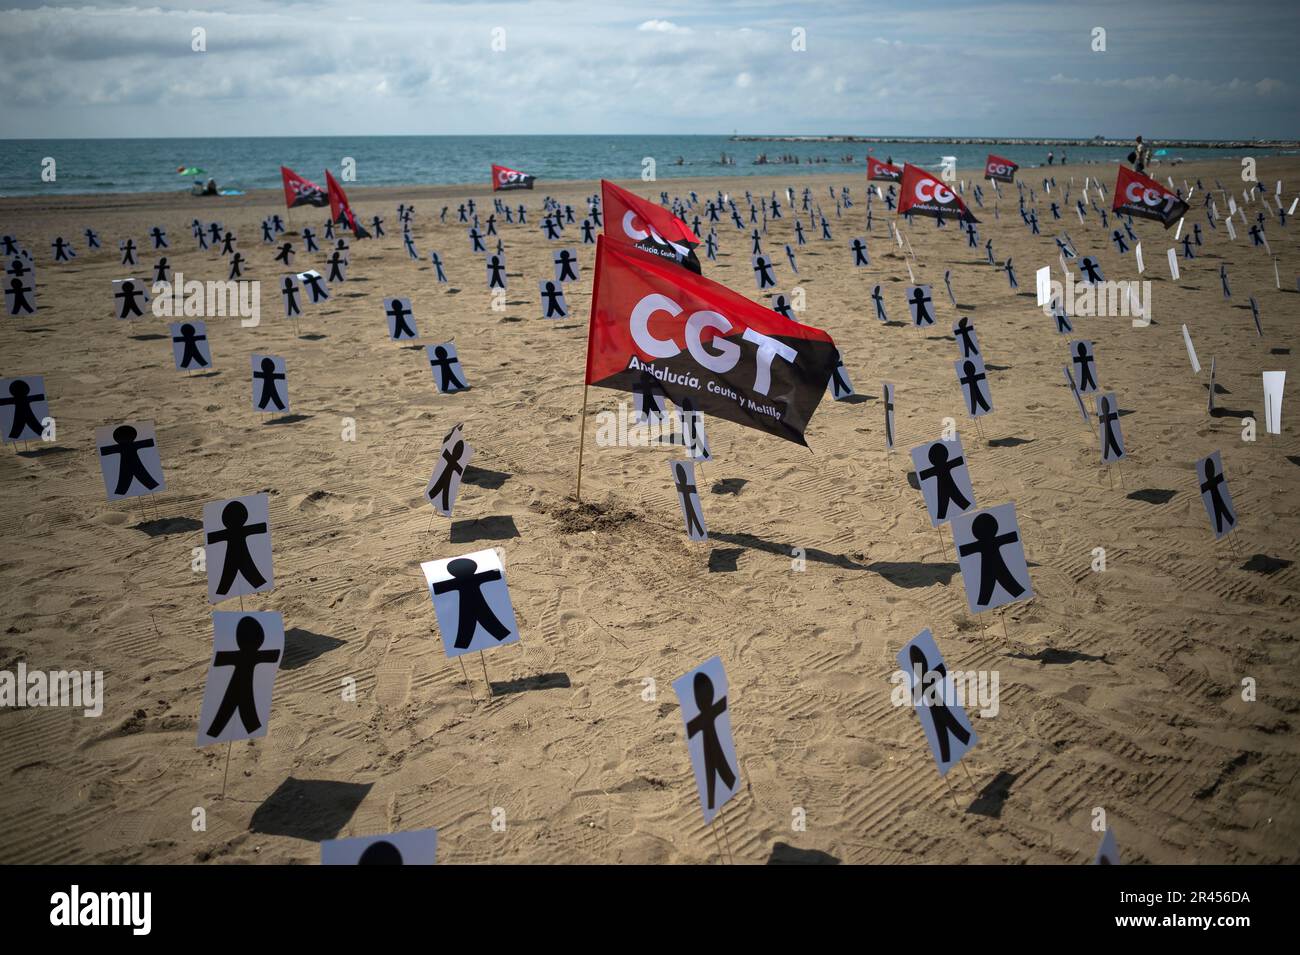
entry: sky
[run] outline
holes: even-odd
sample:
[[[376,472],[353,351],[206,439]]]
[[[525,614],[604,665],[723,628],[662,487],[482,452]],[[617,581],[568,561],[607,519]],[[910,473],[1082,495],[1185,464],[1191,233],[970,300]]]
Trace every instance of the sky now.
[[[1300,2],[1170,2],[968,2],[964,0],[827,0],[804,4],[765,1],[636,3],[553,0],[442,3],[411,0],[322,0],[308,4],[262,0],[196,0],[188,4],[0,2],[0,127],[5,138],[498,134],[806,134],[1117,137],[1224,139],[1300,137],[1300,76],[1292,46],[1300,32]],[[204,31],[204,50],[196,50],[195,29]]]

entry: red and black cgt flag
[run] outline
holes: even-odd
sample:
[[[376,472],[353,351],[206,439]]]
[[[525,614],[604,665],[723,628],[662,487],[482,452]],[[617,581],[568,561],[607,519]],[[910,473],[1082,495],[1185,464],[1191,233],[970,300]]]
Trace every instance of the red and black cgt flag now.
[[[1153,219],[1162,223],[1166,229],[1183,217],[1189,209],[1189,204],[1155,180],[1124,166],[1119,166],[1112,211],[1142,218]]]
[[[898,211],[900,215],[907,213],[918,214],[939,218],[949,215],[961,221],[978,222],[965,205],[961,198],[939,178],[909,163],[905,165],[900,188]]]
[[[492,164],[492,183],[493,191],[525,189],[531,190],[534,188],[535,176],[503,166]]]
[[[605,217],[605,234],[615,241],[630,244],[643,251],[677,263],[697,274],[702,274],[701,265],[694,251],[700,240],[687,225],[667,210],[608,181],[602,180],[602,207]]]
[[[325,170],[327,189],[332,221],[350,229],[357,238],[368,238],[371,236],[357,220],[342,188],[329,171]]]
[[[886,181],[899,182],[904,171],[900,168],[878,160],[871,156],[867,156],[868,181]]]
[[[329,200],[324,190],[314,183],[302,177],[286,166],[281,166],[282,178],[286,204],[288,208],[303,206],[325,207],[329,205]]]
[[[709,279],[691,273],[666,260],[601,236],[598,243],[589,329],[586,383],[629,392],[652,376],[676,405],[729,420],[803,445],[806,426],[825,392],[839,352],[827,332],[795,322]]]
[[[1012,183],[1016,172],[1019,168],[1017,164],[1009,160],[990,153],[986,161],[985,178],[999,182]]]

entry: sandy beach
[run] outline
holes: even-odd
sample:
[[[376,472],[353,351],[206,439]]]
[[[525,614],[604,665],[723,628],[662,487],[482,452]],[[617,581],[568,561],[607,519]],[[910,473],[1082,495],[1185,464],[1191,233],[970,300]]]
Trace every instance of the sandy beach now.
[[[505,312],[492,311],[483,268],[454,212],[469,195],[491,212],[489,187],[347,188],[359,218],[383,217],[386,237],[353,242],[348,280],[295,324],[283,319],[272,247],[260,243],[259,221],[285,209],[278,191],[207,200],[177,193],[0,199],[0,231],[18,236],[37,256],[39,314],[0,323],[0,376],[43,374],[58,440],[2,452],[0,666],[104,671],[103,716],[53,708],[0,709],[0,863],[317,863],[320,840],[437,826],[440,863],[713,863],[722,837],[737,862],[1085,864],[1096,851],[1095,810],[1104,809],[1126,863],[1294,863],[1300,860],[1300,626],[1300,476],[1295,404],[1300,223],[1266,220],[1282,283],[1237,218],[1237,241],[1207,227],[1198,189],[1186,223],[1201,222],[1204,244],[1172,282],[1166,260],[1174,232],[1138,219],[1154,310],[1149,328],[1122,317],[1078,317],[1075,336],[1093,341],[1104,387],[1118,394],[1129,458],[1108,474],[1063,378],[1067,341],[1034,301],[1034,270],[1060,267],[1053,238],[1063,230],[1114,279],[1138,279],[1131,255],[1117,254],[1097,216],[1050,221],[1040,168],[1019,174],[1035,190],[1043,235],[1031,236],[1006,185],[996,219],[987,182],[979,248],[919,217],[909,231],[917,281],[932,284],[939,324],[924,333],[907,324],[908,255],[889,238],[883,202],[866,230],[865,178],[788,167],[761,177],[621,183],[643,196],[811,190],[829,216],[842,185],[856,204],[798,251],[797,278],[782,256],[794,219],[769,223],[779,290],[805,289],[804,321],[834,336],[858,397],[820,404],[803,448],[715,418],[705,422],[714,459],[698,471],[710,542],[688,542],[667,470],[673,447],[601,447],[596,428],[629,395],[590,389],[581,504],[574,501],[594,246],[584,246],[569,320],[541,321],[537,289],[554,249],[536,225],[543,195],[584,210],[598,182],[547,182],[502,198],[529,207],[529,225],[501,225],[510,285]],[[277,586],[243,606],[282,612],[288,637],[266,739],[202,749],[194,741],[214,632],[203,573],[192,570],[205,502],[269,493]],[[208,318],[214,370],[194,376],[174,371],[166,318],[119,321],[110,314],[120,238],[135,237],[146,281],[158,254],[142,248],[152,225],[169,231],[171,267],[189,279],[225,280],[225,259],[194,248],[191,219],[233,228],[261,291],[261,324]],[[1015,501],[1036,596],[1001,613],[969,614],[949,535],[935,532],[909,479],[908,448],[939,437],[946,417],[958,423],[980,505]],[[895,653],[928,626],[952,669],[998,673],[997,714],[968,709],[981,741],[947,782],[937,774],[914,711],[891,700]],[[478,659],[446,660],[420,562],[500,547],[523,640],[486,655],[490,700]],[[726,664],[742,789],[713,833],[702,820],[672,681],[715,654]],[[105,502],[93,429],[135,418],[155,421],[167,489],[151,501]],[[997,410],[975,432],[954,379],[951,325],[962,314],[976,323]],[[435,516],[422,495],[444,434],[460,421],[476,453],[451,520]],[[1234,542],[1213,542],[1192,462],[1219,449],[1242,521]],[[251,410],[249,355],[284,356],[293,414],[271,421]],[[724,219],[706,275],[757,301],[748,237]],[[435,390],[422,345],[453,339],[472,389],[445,396]],[[1242,202],[1238,161],[1156,166],[1158,179],[1223,181]],[[1282,435],[1265,435],[1261,371],[1287,371]],[[388,341],[382,300],[411,297],[421,345]],[[320,229],[329,210],[293,209],[294,271],[321,267],[325,256],[304,254],[298,229]],[[1260,159],[1259,181],[1295,192],[1300,158]],[[897,449],[885,452],[881,382],[896,385]],[[1113,191],[1114,166],[1053,168],[1059,187],[1096,175]],[[413,203],[418,264],[403,251],[397,203]],[[988,237],[1000,262],[1013,256],[1020,290],[984,259]],[[852,269],[847,242],[866,236],[872,264]],[[56,265],[48,243],[68,235],[79,257]],[[880,282],[891,322],[876,322],[869,291]],[[1206,413],[1210,358],[1216,360],[1218,412]],[[1193,374],[1181,335],[1186,323],[1203,367]],[[439,250],[451,283],[437,285],[428,251]],[[87,252],[84,228],[100,232],[105,249]],[[1264,337],[1257,337],[1247,300],[1258,300]],[[1232,299],[1220,295],[1219,266],[1230,272]]]

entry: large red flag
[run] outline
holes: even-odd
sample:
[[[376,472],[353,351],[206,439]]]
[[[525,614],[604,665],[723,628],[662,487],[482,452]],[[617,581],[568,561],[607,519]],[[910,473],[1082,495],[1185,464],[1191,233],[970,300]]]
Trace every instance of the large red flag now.
[[[675,405],[729,420],[803,445],[805,428],[824,393],[838,360],[838,350],[827,332],[793,321],[713,281],[603,235],[598,240],[589,330],[586,383],[629,392],[652,377]]]
[[[1113,211],[1143,218],[1153,219],[1162,223],[1167,229],[1186,214],[1189,204],[1155,180],[1124,166],[1119,166],[1113,205]]]
[[[337,224],[341,224],[351,229],[357,238],[368,238],[369,234],[357,221],[346,195],[342,188],[327,169],[325,174],[332,220]]]
[[[286,166],[281,166],[282,179],[285,196],[286,206],[290,208],[304,205],[322,207],[329,205],[329,200],[325,192],[316,184],[302,177]]]
[[[493,191],[523,189],[533,189],[535,180],[533,175],[502,166],[492,164],[492,181]]]
[[[700,241],[687,224],[665,209],[606,180],[601,180],[605,232],[612,240],[632,245],[646,252],[677,263],[698,274],[702,272],[701,265],[693,250]]]
[[[939,218],[949,214],[962,221],[978,222],[965,205],[961,198],[938,177],[909,163],[904,168],[900,189],[898,214],[913,213]]]
[[[871,156],[867,156],[868,170],[868,181],[878,180],[896,182],[900,180],[903,170],[896,166],[878,160]]]
[[[1012,183],[1016,172],[1019,168],[1017,164],[1009,160],[989,153],[986,161],[985,178],[999,182]]]

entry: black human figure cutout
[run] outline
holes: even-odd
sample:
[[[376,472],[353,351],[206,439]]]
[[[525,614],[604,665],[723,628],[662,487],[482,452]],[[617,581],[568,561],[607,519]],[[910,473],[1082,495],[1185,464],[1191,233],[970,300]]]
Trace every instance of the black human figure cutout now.
[[[172,342],[183,345],[180,366],[187,371],[197,364],[198,367],[208,367],[208,362],[203,356],[198,342],[207,340],[206,335],[198,335],[193,324],[187,323],[181,325],[179,337],[173,337]]]
[[[268,404],[273,402],[278,410],[284,411],[286,406],[280,395],[276,381],[288,379],[285,373],[275,371],[276,363],[271,357],[263,357],[260,363],[260,370],[253,373],[253,378],[262,382],[261,393],[257,406],[259,410],[265,410]]]
[[[14,415],[8,438],[12,440],[18,440],[20,436],[29,430],[39,435],[43,431],[41,423],[35,416],[33,410],[34,403],[45,400],[45,393],[31,394],[31,386],[25,380],[17,379],[10,382],[8,397],[0,398],[0,406],[9,405],[14,406]]]
[[[209,225],[208,229],[210,236],[210,240],[212,243],[216,243],[220,241],[222,237],[222,229],[220,223],[214,222]]]
[[[1099,418],[1101,423],[1103,437],[1102,456],[1104,462],[1123,458],[1125,454],[1117,436],[1115,426],[1120,416],[1117,410],[1112,409],[1109,398],[1103,395],[1100,400]]]
[[[268,534],[268,525],[263,522],[248,524],[248,510],[242,502],[236,500],[228,502],[222,510],[221,520],[224,529],[207,534],[207,542],[211,544],[226,543],[222,568],[216,592],[219,596],[228,594],[238,573],[254,590],[265,584],[266,580],[253,559],[248,543],[249,536]]]
[[[282,281],[282,294],[285,304],[286,317],[295,317],[301,315],[301,307],[299,301],[299,286],[293,277],[287,276]]]
[[[1082,394],[1088,394],[1098,390],[1098,385],[1092,371],[1095,361],[1087,342],[1078,342],[1075,347],[1075,354],[1072,359],[1077,371],[1075,378]]]
[[[946,679],[946,667],[941,663],[931,669],[920,647],[913,645],[909,650],[909,660],[913,670],[916,696],[925,703],[925,710],[929,715],[939,749],[940,762],[946,766],[951,760],[950,736],[955,737],[965,746],[970,742],[970,733],[961,723],[944,702],[944,693],[927,693],[929,686],[936,683],[941,685]]]
[[[846,369],[841,356],[837,355],[836,363],[832,370],[830,382],[833,398],[837,400],[855,394],[853,389],[845,374]]]
[[[939,521],[946,520],[949,503],[954,504],[959,512],[963,512],[970,507],[972,502],[965,497],[952,475],[953,470],[964,465],[964,456],[949,459],[948,450],[944,442],[940,441],[932,445],[926,454],[932,466],[918,471],[918,479],[922,481],[935,479],[937,503],[936,516]]]
[[[279,214],[274,214],[271,219],[274,231],[277,235],[283,233],[285,228],[282,218]]]
[[[168,258],[163,255],[155,265],[154,270],[154,284],[166,284],[170,283],[170,268]]]
[[[345,281],[345,274],[344,270],[346,261],[342,253],[336,249],[327,261],[330,268],[327,281],[332,282],[338,281],[340,282]]]
[[[58,236],[52,244],[56,262],[70,261],[75,254],[72,249],[71,244],[66,241],[62,236]]]
[[[241,279],[244,260],[242,253],[235,251],[230,260],[229,281],[235,281]]]
[[[1040,235],[1039,221],[1035,210],[1032,209],[1028,217],[1028,224],[1031,226],[1031,235]]]
[[[970,324],[968,317],[963,315],[953,328],[954,335],[958,338],[958,342],[961,348],[961,357],[965,358],[974,355],[980,355],[980,351],[975,337],[973,325]]]
[[[283,242],[274,258],[274,261],[282,263],[287,266],[291,266],[295,251],[291,242]]]
[[[1095,259],[1090,256],[1084,256],[1079,259],[1079,266],[1083,275],[1084,281],[1088,284],[1095,284],[1101,282],[1103,279]]]
[[[706,532],[692,501],[692,497],[698,494],[696,485],[688,481],[684,467],[680,462],[674,464],[674,470],[676,475],[675,486],[680,496],[686,516],[688,536],[704,536]]]
[[[357,861],[356,865],[404,865],[404,860],[399,849],[392,843],[385,840],[379,840],[372,843],[362,852]]]
[[[821,218],[822,238],[824,240],[831,240],[832,236],[828,221],[824,216]]]
[[[234,253],[236,240],[232,231],[226,231],[221,240],[221,252],[222,256]]]
[[[806,241],[803,229],[802,223],[796,220],[795,229],[796,231],[797,245],[802,246],[806,244]]]
[[[237,713],[246,733],[251,735],[262,727],[257,711],[254,678],[257,665],[278,663],[282,651],[261,649],[265,636],[261,623],[253,616],[244,616],[237,622],[235,638],[238,650],[217,651],[214,655],[213,666],[226,666],[234,668],[220,704],[206,734],[210,737],[217,737],[223,732],[231,717]]]
[[[458,440],[451,450],[443,449],[442,456],[447,464],[428,493],[430,500],[434,500],[438,495],[442,497],[441,512],[450,512],[451,508],[450,498],[453,476],[464,474],[464,466],[460,463],[465,451],[465,445],[463,440]]]
[[[544,318],[558,317],[562,318],[566,317],[567,313],[563,299],[563,288],[557,288],[556,283],[548,280],[543,284],[542,291],[545,300],[544,305]]]
[[[506,288],[506,280],[504,264],[499,254],[493,254],[487,258],[488,284],[489,289],[497,288],[502,289]]]
[[[393,339],[398,340],[405,338],[416,338],[416,330],[405,321],[407,317],[413,315],[413,311],[405,307],[402,300],[394,298],[386,312],[387,316],[393,320]]]
[[[760,254],[755,259],[753,265],[753,269],[758,280],[759,290],[775,286],[775,279],[770,270],[770,264],[766,257]]]
[[[460,380],[452,369],[452,365],[459,365],[458,358],[450,356],[445,346],[439,345],[434,348],[434,357],[430,359],[430,363],[438,369],[441,375],[439,389],[444,392],[463,390],[466,386],[464,382]]]
[[[1112,231],[1112,240],[1119,254],[1124,254],[1128,252],[1128,247],[1124,235],[1121,230],[1117,229]]]
[[[547,215],[544,219],[542,225],[546,233],[547,240],[554,240],[559,238],[559,230],[558,225],[553,216]]]
[[[582,240],[583,244],[595,244],[594,223],[589,219],[584,219],[582,223]]]
[[[155,226],[151,229],[149,234],[153,241],[153,250],[165,249],[169,247],[165,231],[160,227]]]
[[[125,319],[131,315],[142,318],[143,312],[139,303],[144,294],[142,289],[137,289],[134,280],[129,279],[120,281],[119,290],[114,294],[119,303],[118,319]]]
[[[431,261],[436,271],[436,277],[439,284],[447,284],[447,278],[443,269],[443,264],[441,259],[439,253],[435,251],[431,251],[430,255]]]
[[[783,294],[778,294],[774,296],[772,309],[788,320],[794,320],[794,313],[785,295]]]
[[[854,267],[860,267],[869,265],[866,243],[860,238],[854,238],[851,244],[851,248],[854,256]]]
[[[556,280],[560,282],[579,280],[574,267],[577,263],[577,258],[567,249],[562,249],[555,256],[554,263],[560,273]]]
[[[985,397],[984,388],[980,383],[987,380],[986,373],[978,369],[974,361],[966,360],[962,366],[963,374],[959,376],[959,383],[967,387],[967,404],[973,417],[979,408],[987,412],[991,411],[991,407]]]
[[[408,232],[404,232],[403,237],[404,248],[407,252],[409,258],[413,260],[418,261],[420,257],[415,245],[413,236]]]
[[[1059,220],[1062,218],[1058,204],[1055,202],[1050,203],[1050,210],[1054,220]]]
[[[1192,250],[1192,241],[1190,235],[1184,235],[1182,239],[1183,249],[1183,256],[1184,260],[1192,259],[1196,258]]]
[[[887,449],[892,449],[894,444],[893,420],[895,408],[893,398],[893,386],[886,384],[884,387],[884,401],[885,419],[886,439]]]
[[[1052,315],[1056,323],[1058,334],[1067,334],[1073,331],[1064,307],[1059,298],[1053,298],[1051,305],[1052,309]]]
[[[1220,272],[1221,283],[1224,299],[1231,299],[1231,294],[1227,274],[1226,265],[1221,265]]]
[[[143,449],[155,446],[155,441],[151,439],[137,440],[138,431],[130,425],[123,425],[114,429],[112,436],[116,443],[98,449],[101,456],[119,455],[119,466],[117,483],[113,493],[117,498],[125,495],[133,483],[138,482],[147,490],[152,491],[159,486],[159,482],[151,475],[138,454]]]
[[[14,257],[5,271],[7,275],[21,278],[34,271],[34,269],[28,267],[23,258],[19,257]]]
[[[450,560],[446,569],[453,579],[436,582],[432,588],[434,595],[440,595],[455,592],[459,597],[457,632],[453,647],[463,650],[471,645],[476,628],[480,626],[499,642],[510,635],[510,630],[497,617],[483,595],[482,588],[486,583],[503,579],[500,571],[495,569],[478,573],[475,560],[463,557]]]
[[[1258,247],[1264,245],[1262,228],[1258,225],[1253,225],[1247,230],[1252,239],[1253,247]]]
[[[385,233],[382,226],[383,220],[376,214],[372,219],[372,225],[375,238],[382,237],[386,234]]]
[[[304,228],[301,233],[305,246],[306,252],[309,254],[318,252],[319,250],[314,231],[309,228]]]
[[[762,253],[761,242],[761,237],[758,230],[754,229],[751,234],[752,244],[751,255],[758,255]]]
[[[471,228],[468,235],[471,240],[471,251],[477,253],[482,253],[487,251],[483,239],[482,235],[476,226]]]
[[[1223,497],[1221,488],[1225,486],[1225,478],[1222,472],[1216,471],[1214,459],[1208,456],[1203,463],[1203,472],[1204,480],[1200,485],[1201,494],[1210,494],[1211,506],[1217,535],[1223,535],[1226,525],[1229,530],[1236,524],[1236,517]]]
[[[985,246],[988,264],[992,266],[996,265],[995,259],[992,246],[992,240],[988,239]]]
[[[1012,258],[1008,258],[1004,265],[1004,269],[1008,277],[1010,289],[1014,289],[1018,288],[1018,283],[1014,269]]]
[[[261,222],[262,236],[262,241],[266,244],[273,244],[274,240],[274,235],[269,218]]]
[[[199,251],[209,251],[209,243],[205,232],[201,231],[196,234]]]
[[[887,317],[884,306],[882,293],[880,284],[876,284],[873,288],[871,295],[872,300],[874,304],[876,317],[880,322],[887,322]]]
[[[914,286],[909,302],[915,306],[915,323],[918,327],[933,324],[935,320],[927,307],[933,300],[921,286]]]
[[[7,302],[7,310],[9,315],[14,316],[21,314],[35,314],[36,310],[34,302],[28,296],[34,292],[34,287],[26,285],[21,277],[12,277],[9,282],[9,286],[5,291]]]
[[[701,735],[703,766],[706,784],[707,808],[711,810],[716,806],[716,780],[721,779],[729,792],[736,784],[736,776],[726,757],[715,722],[727,711],[727,700],[726,695],[714,700],[715,688],[711,679],[703,672],[697,672],[693,681],[693,693],[699,713],[686,723],[688,741],[697,735]]]
[[[526,224],[526,209],[523,203],[520,203],[517,210],[518,220],[520,224]],[[593,206],[592,214],[597,226],[602,224],[599,217],[599,210]]]
[[[462,203],[458,207],[457,211],[458,215],[458,222],[465,223],[469,221],[468,219],[466,206]]]
[[[98,234],[89,228],[85,230],[84,235],[87,241],[87,245],[89,249],[97,249],[102,248]]]
[[[121,243],[122,257],[121,265],[137,265],[136,253],[136,247],[133,239],[126,239]]]
[[[323,277],[316,273],[305,273],[300,277],[309,292],[309,295],[313,304],[323,300],[327,300],[329,295],[327,286],[323,285]]]
[[[487,227],[486,236],[496,236],[497,232],[495,222],[496,222],[496,218],[495,214],[491,214],[486,221]]]
[[[1018,533],[1014,532],[998,535],[999,528],[997,519],[992,513],[982,513],[973,519],[970,531],[976,540],[958,547],[958,555],[963,556],[978,554],[980,558],[980,583],[977,604],[984,605],[990,601],[995,586],[999,584],[1013,597],[1018,597],[1026,590],[1011,572],[1001,554],[1001,548],[1018,540]]]

